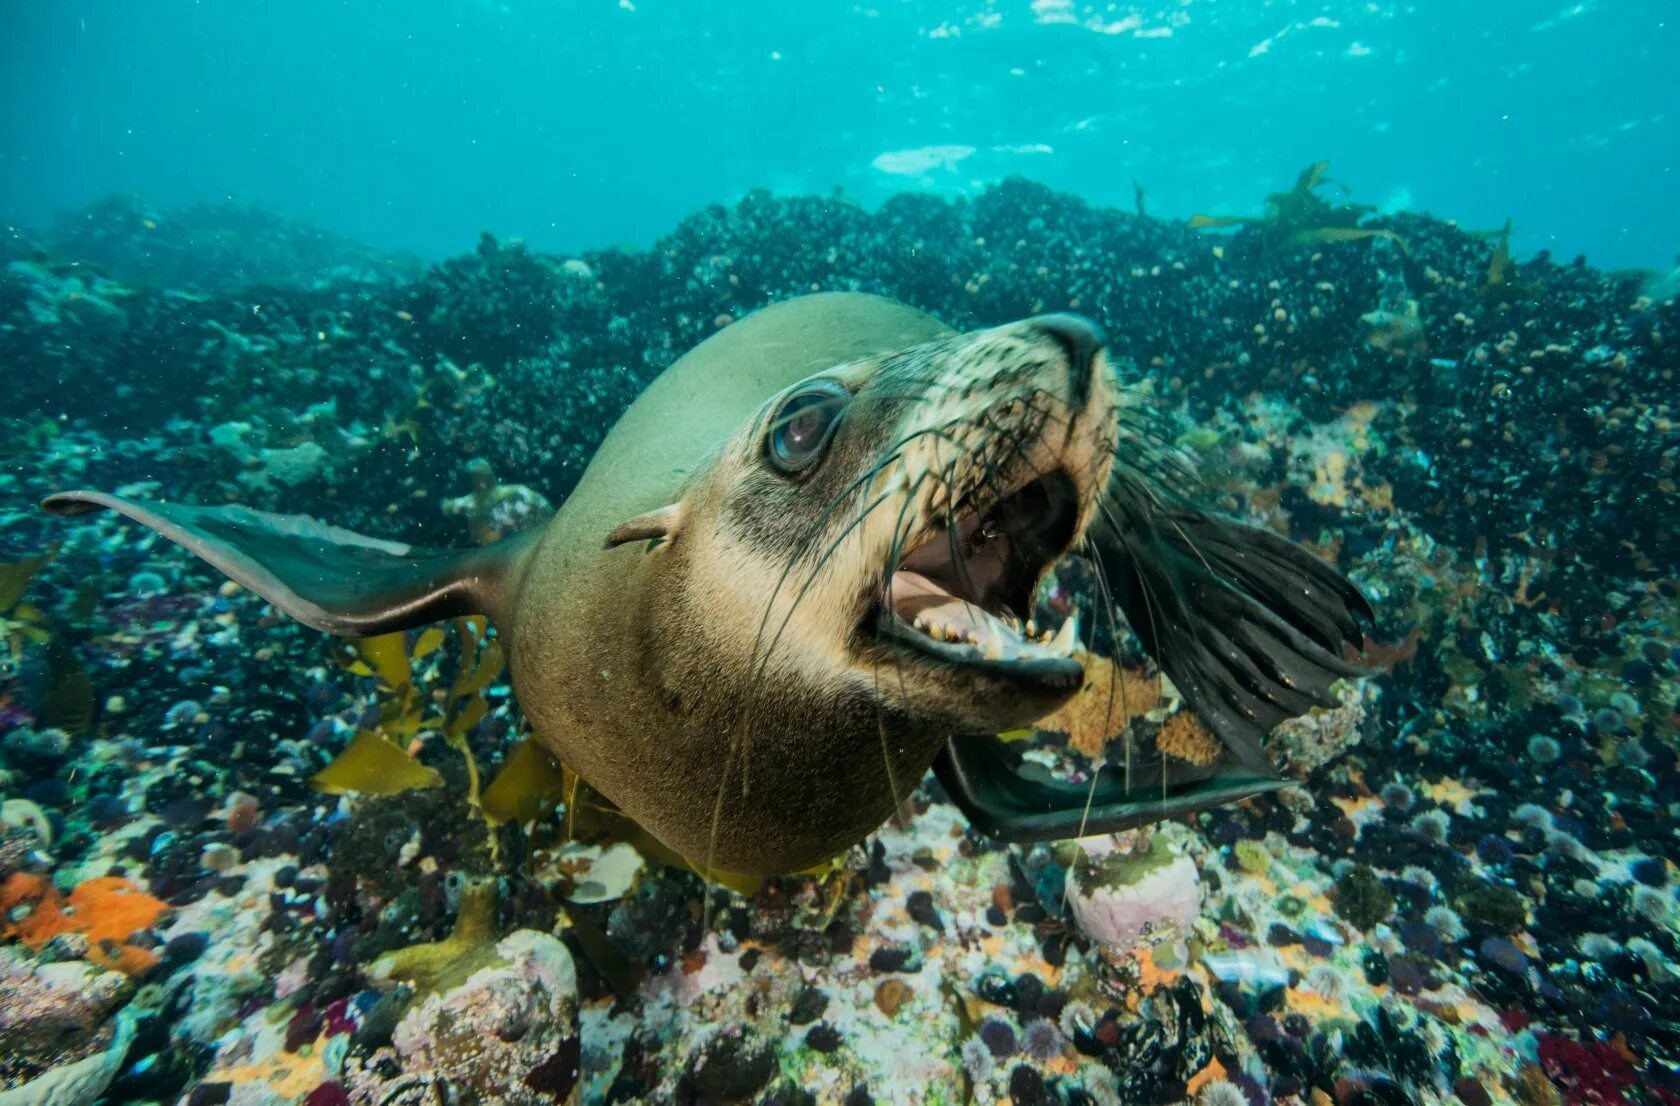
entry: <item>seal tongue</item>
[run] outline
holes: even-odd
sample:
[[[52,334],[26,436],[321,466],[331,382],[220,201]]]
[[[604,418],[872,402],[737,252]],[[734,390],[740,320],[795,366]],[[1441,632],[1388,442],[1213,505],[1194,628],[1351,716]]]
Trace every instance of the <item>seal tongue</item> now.
[[[993,615],[975,603],[954,594],[926,576],[902,567],[893,574],[890,591],[893,612],[903,621],[935,640],[964,643],[976,647],[985,659],[1020,659],[1069,656],[1077,639],[1075,619],[1070,616],[1056,633],[1045,632],[1036,640],[1028,638],[1017,625]]]

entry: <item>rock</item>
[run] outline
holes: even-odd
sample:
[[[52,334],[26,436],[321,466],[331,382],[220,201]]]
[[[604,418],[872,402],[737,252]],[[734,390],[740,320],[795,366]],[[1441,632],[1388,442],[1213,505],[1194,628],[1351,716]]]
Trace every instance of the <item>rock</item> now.
[[[1197,916],[1200,905],[1200,885],[1195,864],[1187,857],[1174,852],[1162,834],[1156,834],[1136,851],[1125,851],[1119,837],[1083,840],[1068,878],[1068,898],[1075,920],[1085,933],[1115,951],[1127,952],[1142,944],[1183,935]]]
[[[451,989],[429,995],[408,1010],[392,1034],[392,1050],[381,1049],[362,1071],[347,1073],[346,1083],[353,1103],[381,1102],[391,1089],[376,1075],[379,1056],[394,1053],[404,1069],[396,1080],[432,1079],[467,1088],[498,1088],[505,1106],[550,1106],[567,1098],[579,1077],[580,1047],[577,977],[570,954],[557,938],[532,930],[519,930],[497,942],[494,960]]]
[[[118,1011],[134,992],[128,978],[81,961],[36,965],[9,949],[0,948],[0,1106],[80,1106],[97,1100],[119,1071],[133,1034],[133,1021]]]

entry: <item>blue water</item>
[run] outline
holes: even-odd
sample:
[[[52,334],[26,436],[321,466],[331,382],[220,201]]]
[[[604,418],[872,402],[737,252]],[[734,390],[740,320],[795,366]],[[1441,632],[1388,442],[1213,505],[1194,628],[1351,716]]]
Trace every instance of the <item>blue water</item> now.
[[[1674,5],[1653,0],[1430,2],[1211,2],[1089,4],[1076,0],[852,3],[694,0],[348,4],[306,0],[271,5],[4,1],[0,7],[0,217],[34,225],[110,192],[130,192],[161,208],[233,194],[381,246],[439,256],[466,248],[483,228],[553,250],[651,240],[700,204],[730,200],[752,187],[823,194],[836,187],[867,202],[909,188],[965,193],[1006,175],[1023,174],[1104,204],[1131,207],[1137,181],[1153,214],[1252,212],[1304,164],[1326,157],[1356,198],[1386,207],[1429,211],[1480,228],[1515,218],[1518,253],[1546,248],[1606,267],[1669,267],[1680,248],[1680,86],[1672,77],[1680,42]]]

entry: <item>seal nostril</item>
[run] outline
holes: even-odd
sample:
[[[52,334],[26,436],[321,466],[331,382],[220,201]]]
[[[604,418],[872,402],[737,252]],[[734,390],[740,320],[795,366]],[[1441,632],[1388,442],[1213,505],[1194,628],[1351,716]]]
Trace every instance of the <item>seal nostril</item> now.
[[[1100,326],[1086,317],[1068,313],[1060,313],[1040,317],[1033,320],[1034,325],[1051,336],[1061,344],[1069,360],[1073,376],[1073,395],[1083,397],[1089,388],[1092,366],[1095,356],[1106,344],[1106,335]]]

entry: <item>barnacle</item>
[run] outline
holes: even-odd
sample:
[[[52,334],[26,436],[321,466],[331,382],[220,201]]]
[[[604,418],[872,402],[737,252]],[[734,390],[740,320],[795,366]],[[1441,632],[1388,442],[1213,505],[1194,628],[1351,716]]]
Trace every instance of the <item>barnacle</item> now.
[[[1187,222],[1191,229],[1213,229],[1252,225],[1258,227],[1265,249],[1283,250],[1321,243],[1385,237],[1409,253],[1405,240],[1389,229],[1360,227],[1361,220],[1375,210],[1371,205],[1350,203],[1334,204],[1320,197],[1318,189],[1333,182],[1326,176],[1329,162],[1325,160],[1310,165],[1301,171],[1293,187],[1287,192],[1273,193],[1266,198],[1264,212],[1261,217],[1196,215]]]

